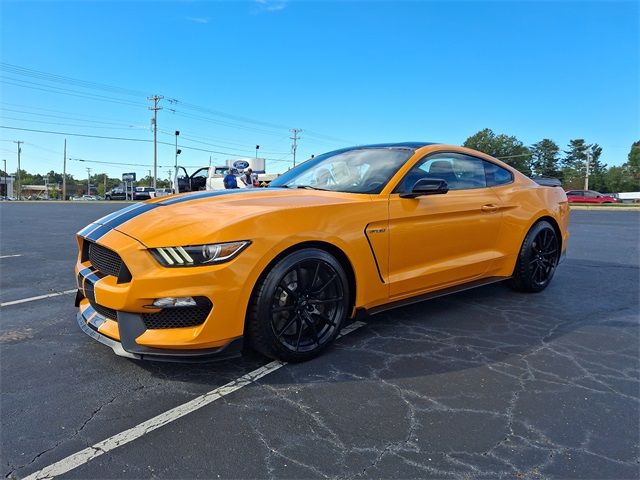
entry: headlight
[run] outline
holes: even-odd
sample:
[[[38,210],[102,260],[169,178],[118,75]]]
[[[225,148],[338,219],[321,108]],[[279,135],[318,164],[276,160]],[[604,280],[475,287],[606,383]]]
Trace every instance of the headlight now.
[[[226,242],[225,243],[198,245],[194,246],[154,248],[150,250],[155,259],[164,266],[173,267],[198,266],[222,263],[232,260],[234,258],[252,242],[249,241]]]

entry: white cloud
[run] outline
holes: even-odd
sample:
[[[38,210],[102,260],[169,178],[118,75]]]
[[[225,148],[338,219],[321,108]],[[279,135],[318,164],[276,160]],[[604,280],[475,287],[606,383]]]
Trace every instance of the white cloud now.
[[[208,19],[210,18],[192,17],[189,16],[185,17],[185,20],[196,23],[203,24],[208,24],[210,20]]]
[[[288,0],[255,0],[255,3],[258,8],[258,11],[274,12],[283,10],[288,5]]]

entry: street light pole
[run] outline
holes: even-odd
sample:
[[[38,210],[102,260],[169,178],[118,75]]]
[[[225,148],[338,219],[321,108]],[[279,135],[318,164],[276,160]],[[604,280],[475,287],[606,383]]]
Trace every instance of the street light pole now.
[[[4,166],[3,171],[4,176],[5,192],[5,196],[9,197],[8,196],[8,192],[7,175],[6,159],[3,159]]]
[[[256,152],[255,157],[257,160],[258,156],[258,151],[260,147],[260,145],[256,145]]]
[[[180,135],[180,131],[175,130],[175,167],[177,171],[177,166],[178,152],[179,154],[178,147],[178,136]]]

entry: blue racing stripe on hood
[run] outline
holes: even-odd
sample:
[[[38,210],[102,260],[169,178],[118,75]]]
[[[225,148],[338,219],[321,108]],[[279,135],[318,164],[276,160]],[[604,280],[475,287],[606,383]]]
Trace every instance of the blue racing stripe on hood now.
[[[78,234],[88,240],[95,242],[111,230],[136,217],[153,209],[163,206],[167,206],[200,199],[232,194],[265,192],[263,188],[257,188],[253,189],[235,189],[216,191],[205,191],[192,193],[168,199],[155,203],[142,203],[131,205],[106,216],[88,226],[81,230]],[[275,187],[270,190],[276,190]]]
[[[106,224],[110,221],[128,212],[141,208],[145,204],[141,203],[136,203],[138,204],[133,204],[121,209],[114,212],[98,220],[94,223]]]
[[[133,205],[117,211],[91,224],[80,231],[78,235],[91,241],[96,242],[105,234],[126,222],[148,211],[158,207],[158,204],[151,204],[142,203]]]
[[[215,197],[223,195],[246,193],[264,192],[265,188],[257,188],[247,189],[241,188],[243,189],[234,189],[214,191],[204,191],[195,193],[191,193],[186,195],[161,201],[157,205],[171,205],[184,202],[197,200],[205,198]],[[276,190],[276,188],[269,188],[269,190]]]

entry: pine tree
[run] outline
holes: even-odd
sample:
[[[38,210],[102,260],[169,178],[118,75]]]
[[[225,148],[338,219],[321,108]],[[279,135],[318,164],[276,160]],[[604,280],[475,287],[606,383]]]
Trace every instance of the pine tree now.
[[[569,149],[564,152],[565,156],[562,162],[562,174],[564,187],[568,189],[580,189],[584,187],[586,172],[586,164],[589,152],[591,155],[589,181],[589,188],[593,190],[601,189],[605,189],[605,181],[606,165],[602,164],[599,159],[603,149],[598,144],[587,144],[584,139],[572,139],[569,143]]]
[[[555,142],[549,139],[544,139],[530,146],[531,156],[531,165],[534,175],[544,177],[560,177],[561,174],[559,166],[559,156],[560,148]]]

